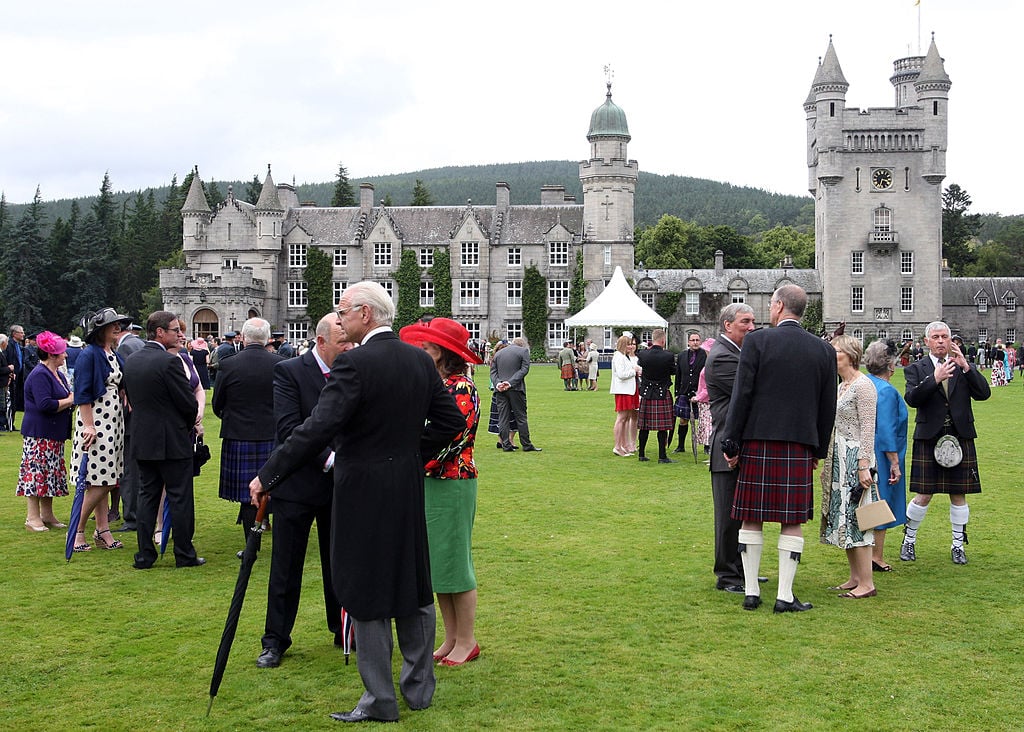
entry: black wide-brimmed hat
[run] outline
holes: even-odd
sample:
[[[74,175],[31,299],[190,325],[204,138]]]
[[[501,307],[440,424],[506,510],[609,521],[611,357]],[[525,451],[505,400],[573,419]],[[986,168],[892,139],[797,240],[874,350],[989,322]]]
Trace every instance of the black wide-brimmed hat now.
[[[92,343],[96,335],[106,326],[116,323],[120,323],[123,329],[131,324],[132,318],[129,316],[117,313],[114,308],[104,308],[95,312],[86,313],[81,322],[81,326],[85,332],[84,340],[88,343]]]

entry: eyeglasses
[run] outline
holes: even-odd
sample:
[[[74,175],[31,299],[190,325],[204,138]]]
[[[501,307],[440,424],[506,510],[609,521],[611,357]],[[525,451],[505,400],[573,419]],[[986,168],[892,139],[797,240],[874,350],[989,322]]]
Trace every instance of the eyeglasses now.
[[[345,308],[341,308],[336,311],[339,318],[351,311],[357,309],[364,307],[364,304],[355,304]]]

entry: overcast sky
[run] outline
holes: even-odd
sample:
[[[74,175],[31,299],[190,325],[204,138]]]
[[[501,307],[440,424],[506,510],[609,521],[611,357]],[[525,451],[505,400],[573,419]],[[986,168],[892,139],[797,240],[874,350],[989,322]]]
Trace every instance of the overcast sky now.
[[[0,188],[12,204],[31,200],[38,183],[45,200],[95,194],[106,170],[116,191],[163,185],[198,164],[203,180],[248,180],[272,163],[276,182],[330,182],[343,161],[354,184],[380,175],[443,166],[586,158],[590,112],[604,101],[604,65],[614,67],[613,100],[625,110],[632,138],[628,153],[643,171],[706,178],[788,194],[806,195],[805,123],[802,105],[831,33],[849,87],[848,106],[893,107],[892,60],[926,53],[932,30],[952,81],[946,186],[956,182],[973,197],[975,212],[1024,213],[1020,192],[1022,104],[1020,43],[1024,6],[1019,0],[921,0],[920,13],[913,0],[710,0],[698,2],[591,0],[587,2],[402,0],[374,3],[351,0],[227,3],[186,0],[169,3],[52,0],[4,4],[0,36]]]

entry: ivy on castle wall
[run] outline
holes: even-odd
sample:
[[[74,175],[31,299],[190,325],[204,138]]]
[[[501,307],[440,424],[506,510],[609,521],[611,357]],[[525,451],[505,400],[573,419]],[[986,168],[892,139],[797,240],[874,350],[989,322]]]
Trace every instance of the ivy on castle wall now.
[[[307,265],[302,275],[307,286],[307,300],[306,313],[313,325],[334,308],[332,276],[333,266],[331,257],[316,247],[307,247]]]
[[[434,302],[433,315],[450,318],[452,314],[452,280],[450,266],[450,253],[448,249],[439,249],[434,251],[434,262],[430,270],[430,275],[434,285]]]
[[[403,249],[395,278],[398,289],[398,299],[394,326],[396,330],[413,323],[422,316],[423,311],[419,304],[419,292],[421,276],[417,252],[411,249]]]
[[[586,301],[584,270],[584,258],[582,249],[577,252],[575,266],[570,288],[570,292],[568,314],[573,315],[579,312],[585,307]]]
[[[531,264],[525,269],[522,290],[522,303],[523,331],[530,345],[531,358],[538,360],[543,360],[547,358],[545,346],[547,322],[549,311],[547,304],[547,281],[539,271],[536,265]]]
[[[666,292],[657,294],[655,302],[655,310],[659,315],[667,320],[670,320],[683,296],[683,292]]]

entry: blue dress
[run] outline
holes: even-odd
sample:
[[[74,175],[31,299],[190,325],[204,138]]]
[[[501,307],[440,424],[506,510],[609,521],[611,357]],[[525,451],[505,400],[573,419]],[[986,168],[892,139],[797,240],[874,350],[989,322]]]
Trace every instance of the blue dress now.
[[[890,529],[904,524],[906,520],[906,480],[905,459],[908,442],[908,409],[899,391],[888,382],[873,375],[867,374],[875,386],[877,393],[876,422],[874,444],[878,474],[878,488],[880,497],[886,500],[895,518],[894,522],[876,527],[878,529]],[[897,452],[901,476],[899,481],[893,485],[888,483],[889,461],[885,452]]]

